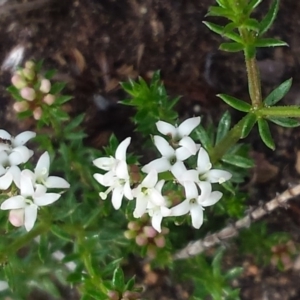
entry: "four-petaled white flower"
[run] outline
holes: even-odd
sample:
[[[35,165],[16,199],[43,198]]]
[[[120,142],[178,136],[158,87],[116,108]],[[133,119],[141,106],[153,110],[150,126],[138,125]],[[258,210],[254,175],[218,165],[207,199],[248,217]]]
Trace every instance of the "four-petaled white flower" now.
[[[201,119],[200,117],[194,117],[188,119],[181,123],[178,127],[163,121],[159,121],[155,124],[159,132],[165,135],[167,135],[171,136],[172,140],[172,142],[181,146],[187,150],[190,154],[191,155],[195,155],[198,150],[200,146],[200,145],[195,143],[189,135],[200,123]]]
[[[212,191],[212,185],[208,182],[199,182],[198,185],[201,191],[200,196],[196,186],[191,183],[189,187],[186,191],[186,199],[182,202],[171,209],[171,216],[181,216],[190,213],[191,215],[192,223],[193,227],[199,229],[203,222],[203,213],[204,207],[210,206],[214,204],[219,201],[222,196],[222,193],[218,191]]]
[[[32,229],[37,218],[37,214],[39,206],[45,206],[51,204],[56,201],[61,197],[61,194],[55,193],[47,193],[47,189],[44,185],[38,184],[34,187],[31,177],[26,174],[23,170],[20,177],[20,195],[14,196],[6,200],[2,203],[0,208],[3,210],[16,210],[15,214],[10,214],[10,220],[14,226],[19,226],[24,225],[26,230],[29,231]]]
[[[141,217],[146,211],[149,205],[159,206],[159,207],[165,204],[165,200],[161,193],[162,185],[163,187],[164,182],[163,180],[158,182],[158,176],[156,171],[152,170],[144,179],[138,187],[133,190],[133,195],[136,199],[136,206],[133,214],[135,218]]]

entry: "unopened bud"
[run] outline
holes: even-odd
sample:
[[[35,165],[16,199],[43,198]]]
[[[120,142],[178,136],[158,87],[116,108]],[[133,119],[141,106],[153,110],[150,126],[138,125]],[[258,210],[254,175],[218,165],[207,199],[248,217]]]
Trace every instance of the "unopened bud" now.
[[[140,297],[140,293],[131,291],[125,291],[122,296],[124,298],[126,298],[132,300],[138,299]]]
[[[28,102],[26,101],[22,101],[20,102],[15,102],[13,106],[13,108],[16,112],[21,113],[19,112],[23,112],[27,110],[28,110],[29,106]]]
[[[107,292],[107,296],[108,296],[110,300],[119,300],[119,295],[117,291],[113,291],[111,290]]]
[[[33,116],[35,120],[40,120],[42,116],[42,108],[40,107],[36,107],[33,112]]]
[[[23,77],[17,74],[15,74],[11,79],[12,84],[18,89],[22,89],[22,88],[26,87],[27,84]]]
[[[49,92],[51,88],[51,84],[49,80],[47,79],[42,79],[41,81],[39,90],[44,93],[46,94],[49,93]]]
[[[43,102],[49,105],[50,107],[55,101],[55,96],[51,94],[47,94],[43,99]]]
[[[149,245],[147,249],[147,256],[152,259],[156,258],[156,254],[157,254],[155,245]]]
[[[143,246],[147,244],[148,243],[148,239],[142,234],[138,234],[140,235],[136,236],[135,241],[138,246]]]
[[[134,231],[138,231],[140,229],[140,225],[136,222],[134,221],[130,221],[127,226],[128,228],[129,229]]]
[[[9,215],[9,221],[13,226],[18,227],[23,226],[24,224],[24,209],[12,209],[14,210],[10,210]]]
[[[29,80],[33,80],[35,76],[35,72],[31,69],[29,69],[25,68],[24,70],[23,68],[23,74],[25,78]]]
[[[162,248],[164,247],[166,243],[165,238],[163,235],[158,235],[158,236],[154,238],[154,241],[156,245],[158,248]]]
[[[36,94],[34,89],[29,87],[25,87],[20,90],[20,94],[25,100],[32,101],[35,99],[36,95]]]
[[[28,69],[34,69],[35,65],[36,64],[32,61],[27,61],[25,64],[25,68]]]
[[[125,238],[128,239],[132,239],[136,237],[136,232],[131,230],[126,230],[124,233]]]
[[[168,230],[170,229],[166,227],[162,227],[162,229],[161,233],[164,235],[168,234],[170,230]]]
[[[151,226],[144,226],[143,229],[143,231],[148,238],[153,238],[157,235],[157,231]]]

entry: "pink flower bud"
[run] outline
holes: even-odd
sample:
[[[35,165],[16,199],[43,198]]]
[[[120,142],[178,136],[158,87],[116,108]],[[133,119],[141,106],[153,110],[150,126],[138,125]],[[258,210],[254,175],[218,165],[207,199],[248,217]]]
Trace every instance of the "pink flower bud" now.
[[[157,231],[151,226],[144,226],[143,229],[144,234],[149,238],[153,238],[157,235]]]
[[[23,226],[24,224],[24,209],[13,209],[15,210],[10,210],[9,215],[9,221],[13,226],[18,227]]]
[[[136,236],[135,241],[138,246],[143,246],[147,244],[148,243],[148,239],[142,234],[138,234],[140,235]]]
[[[27,84],[23,77],[17,74],[15,74],[11,79],[12,84],[18,89],[22,89],[22,88],[26,87]]]
[[[140,229],[140,225],[136,222],[134,221],[130,221],[127,226],[128,228],[129,229],[134,231],[138,231]]]
[[[32,61],[26,61],[25,66],[26,69],[33,69],[35,67],[35,63]]]
[[[107,296],[108,296],[110,300],[119,300],[119,295],[117,291],[113,291],[111,290],[107,292]]]
[[[162,248],[164,247],[166,243],[165,238],[163,235],[160,235],[156,237],[155,236],[154,241],[155,243],[158,248]]]
[[[47,94],[43,99],[43,102],[49,105],[50,107],[55,101],[55,96],[51,94]]]
[[[29,87],[25,87],[20,90],[20,94],[25,100],[32,101],[35,99],[36,95],[35,90]]]
[[[22,72],[25,78],[29,80],[33,80],[35,76],[35,72],[31,69],[28,69],[27,68],[23,69],[23,72]]]
[[[47,79],[42,79],[41,81],[40,88],[39,88],[41,92],[45,93],[45,94],[49,93],[49,92],[51,88],[51,84],[49,80]]]
[[[29,106],[27,101],[23,101],[19,102],[15,102],[13,106],[13,108],[16,112],[21,113],[19,112],[23,112],[27,110],[28,110]]]
[[[40,107],[36,107],[33,112],[33,116],[35,120],[40,120],[42,116],[42,108]]]

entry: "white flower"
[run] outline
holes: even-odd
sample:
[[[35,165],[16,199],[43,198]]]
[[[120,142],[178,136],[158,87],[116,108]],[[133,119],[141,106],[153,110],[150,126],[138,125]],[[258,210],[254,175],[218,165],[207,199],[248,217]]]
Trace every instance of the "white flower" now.
[[[20,177],[21,171],[19,167],[17,166],[11,166],[5,170],[6,173],[0,177],[0,190],[5,190],[9,188],[12,183],[13,181],[17,187],[20,188]]]
[[[7,282],[2,280],[0,280],[0,292],[5,290],[9,288],[9,286]]]
[[[198,150],[200,145],[196,144],[189,136],[192,131],[200,124],[201,118],[199,117],[194,117],[186,120],[177,127],[163,121],[158,121],[156,124],[157,128],[159,132],[165,135],[169,135],[172,137],[172,141],[183,147],[191,153],[191,155],[195,155]]]
[[[27,176],[30,176],[34,184],[36,183],[38,184],[42,184],[48,188],[62,188],[60,189],[69,188],[70,184],[64,179],[60,177],[56,176],[49,176],[50,161],[50,157],[48,152],[46,150],[40,157],[37,163],[34,173],[29,170],[26,170],[27,174]]]
[[[3,167],[15,165],[18,165],[22,163],[26,163],[33,154],[33,151],[28,149],[24,144],[29,140],[35,137],[37,134],[31,131],[26,131],[20,134],[15,137],[11,136],[7,131],[0,129],[0,143],[1,159],[1,163]]]
[[[139,218],[146,212],[149,201],[155,205],[160,206],[165,203],[164,197],[162,196],[161,191],[164,181],[157,182],[158,178],[157,172],[155,170],[151,170],[150,172],[144,179],[138,187],[133,190],[133,196],[136,197],[136,206],[133,214],[135,218]]]
[[[2,203],[0,208],[3,210],[19,210],[14,214],[10,216],[10,220],[14,226],[14,224],[19,226],[22,221],[22,209],[24,214],[23,217],[24,226],[27,231],[30,231],[33,227],[37,217],[37,211],[40,206],[45,206],[51,204],[59,199],[62,195],[55,193],[46,193],[46,187],[42,185],[38,184],[34,188],[32,180],[27,174],[22,170],[20,180],[20,195],[14,196],[6,200]]]
[[[176,168],[176,163],[181,163],[192,155],[191,152],[184,147],[180,147],[175,150],[169,144],[165,139],[159,136],[154,136],[154,143],[160,153],[161,153],[162,157],[154,160],[143,167],[142,170],[143,172],[148,173],[152,170],[156,170],[159,173],[167,171],[171,171],[173,174],[173,169]]]
[[[130,136],[123,141],[121,142],[116,151],[115,156],[116,157],[103,157],[96,159],[93,161],[94,165],[103,170],[108,171],[115,171],[118,165],[121,161],[125,161],[126,163],[126,152],[131,140]]]
[[[115,209],[119,209],[121,207],[123,195],[124,196],[131,201],[133,199],[132,192],[130,186],[130,176],[129,178],[127,163],[124,161],[119,161],[115,170],[116,171],[110,171],[105,174],[101,174],[97,173],[93,175],[96,180],[103,186],[110,187],[106,191],[99,194],[104,201],[107,197],[107,194],[112,191],[112,203]]]
[[[186,191],[187,195],[185,200],[171,209],[171,216],[179,216],[184,215],[190,212],[193,226],[198,229],[200,228],[203,222],[203,213],[204,207],[210,206],[214,204],[219,201],[222,196],[222,192],[216,191],[212,192],[212,188],[210,182],[199,182],[198,185],[201,191],[200,197],[198,194],[198,191],[196,186],[192,184],[190,186]]]
[[[161,232],[161,224],[163,217],[166,217],[171,215],[171,209],[169,209],[166,205],[167,205],[166,200],[164,204],[164,205],[158,206],[160,205],[156,205],[151,202],[148,202],[147,211],[151,219],[152,226],[156,231]]]

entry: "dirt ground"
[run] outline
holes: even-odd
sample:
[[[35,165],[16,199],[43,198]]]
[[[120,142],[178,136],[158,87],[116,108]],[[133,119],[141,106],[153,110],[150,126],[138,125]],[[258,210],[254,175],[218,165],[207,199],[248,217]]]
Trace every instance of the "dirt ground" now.
[[[104,146],[113,131],[121,140],[134,128],[128,120],[133,111],[116,103],[125,96],[117,82],[140,76],[148,80],[154,71],[160,69],[165,85],[170,95],[182,95],[178,108],[181,117],[185,118],[201,111],[205,118],[215,120],[223,113],[226,107],[214,95],[220,92],[248,99],[246,77],[242,55],[223,53],[217,50],[221,39],[210,31],[202,24],[209,5],[213,4],[214,0],[59,0],[0,0],[0,87],[0,118],[3,128],[16,128],[15,116],[11,108],[12,103],[5,91],[10,82],[10,69],[3,64],[11,51],[17,47],[24,50],[24,59],[44,59],[46,68],[56,68],[58,72],[55,79],[68,82],[68,91],[75,97],[70,107],[73,114],[87,112],[85,124],[89,135],[88,144],[98,147]],[[292,184],[299,183],[300,164],[299,129],[282,130],[275,126],[271,128],[276,139],[277,149],[273,152],[266,149],[254,132],[248,140],[253,146],[253,154],[259,166],[254,172],[253,180],[248,187],[250,194],[249,205],[256,205],[261,201],[266,201]],[[269,34],[288,42],[289,48],[263,49],[258,52],[258,58],[264,90],[265,94],[284,80],[294,77],[293,86],[285,100],[285,104],[300,104],[300,48],[299,27],[300,2],[293,0],[285,0],[281,2],[278,18]],[[245,258],[244,265],[247,271],[236,284],[241,288],[241,299],[246,300],[270,299],[293,300],[300,299],[300,262],[295,260],[286,272],[280,272],[272,267],[260,268],[251,263],[251,258]],[[300,243],[300,205],[294,200],[287,210],[282,209],[267,217],[266,221],[278,228],[284,229],[292,235],[294,244]],[[188,299],[189,293],[175,283],[171,284],[165,273],[153,284],[149,284],[144,299]],[[257,15],[263,14],[271,1],[265,0],[260,6]],[[19,125],[24,129],[33,128],[33,123],[26,122]]]

